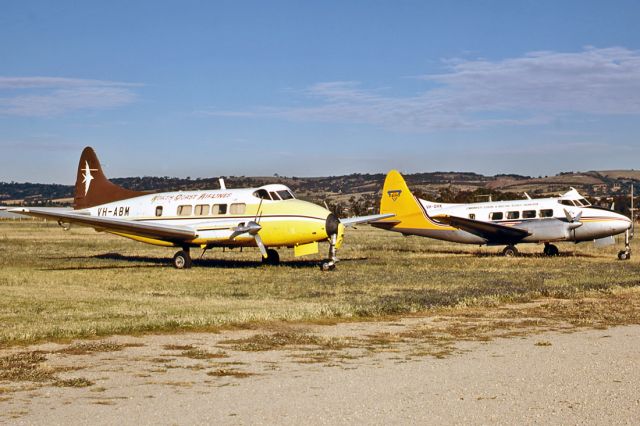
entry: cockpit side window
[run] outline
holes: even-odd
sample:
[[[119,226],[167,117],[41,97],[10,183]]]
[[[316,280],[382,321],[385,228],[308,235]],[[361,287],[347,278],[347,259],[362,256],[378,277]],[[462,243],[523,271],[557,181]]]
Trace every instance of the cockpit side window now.
[[[270,195],[272,200],[280,200],[280,198],[277,193],[272,191],[273,192],[269,192]]]
[[[292,199],[294,198],[292,194],[288,191],[286,190],[282,190],[277,192],[281,199],[283,200]]]
[[[264,189],[260,189],[256,191],[252,194],[258,198],[265,200],[271,200],[271,198],[269,195],[268,191],[267,191]]]

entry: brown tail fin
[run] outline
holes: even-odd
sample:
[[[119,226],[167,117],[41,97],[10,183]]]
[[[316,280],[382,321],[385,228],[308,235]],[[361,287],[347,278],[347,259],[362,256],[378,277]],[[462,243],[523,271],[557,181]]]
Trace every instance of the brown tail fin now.
[[[82,152],[78,168],[75,187],[74,204],[74,209],[82,209],[92,207],[98,205],[121,200],[131,198],[145,194],[145,192],[132,191],[121,187],[109,181],[105,176],[94,150],[90,147],[86,147]]]

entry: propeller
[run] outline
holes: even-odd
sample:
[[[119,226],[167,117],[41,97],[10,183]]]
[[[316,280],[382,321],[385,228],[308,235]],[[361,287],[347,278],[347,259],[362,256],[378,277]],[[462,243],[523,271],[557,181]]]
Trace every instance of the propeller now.
[[[570,213],[567,209],[563,209],[566,217],[570,225],[569,224],[569,229],[574,229],[579,227],[583,225],[580,221],[582,215],[582,211],[578,212],[575,216]]]
[[[259,232],[262,228],[259,223],[262,215],[261,210],[261,206],[263,201],[261,198],[254,220],[244,223],[240,223],[239,225],[232,229],[233,231],[230,237],[231,240],[233,240],[237,237],[243,234],[248,234],[254,238],[254,240],[262,255],[265,259],[267,256],[267,250],[259,234]]]

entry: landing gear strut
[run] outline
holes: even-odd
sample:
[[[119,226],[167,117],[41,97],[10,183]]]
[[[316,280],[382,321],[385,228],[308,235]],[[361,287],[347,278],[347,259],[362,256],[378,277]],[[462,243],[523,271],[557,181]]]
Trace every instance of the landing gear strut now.
[[[329,241],[330,245],[329,246],[329,259],[321,263],[320,267],[322,271],[327,271],[334,270],[335,266],[338,261],[336,254],[337,234],[332,234]]]
[[[514,245],[509,245],[505,247],[502,252],[502,255],[506,257],[514,257],[518,255],[518,251]]]
[[[618,259],[621,260],[629,260],[631,256],[630,239],[630,234],[628,229],[625,233],[625,249],[620,251],[618,254]]]
[[[549,256],[557,256],[559,255],[559,251],[557,247],[557,246],[554,245],[547,242],[545,242],[544,250],[543,251],[544,255]]]
[[[278,265],[280,261],[279,255],[277,251],[274,249],[266,249],[267,257],[262,257],[262,263],[266,265]]]
[[[180,251],[175,254],[173,258],[173,264],[175,268],[180,269],[188,269],[192,267],[192,262],[189,251],[188,247]]]

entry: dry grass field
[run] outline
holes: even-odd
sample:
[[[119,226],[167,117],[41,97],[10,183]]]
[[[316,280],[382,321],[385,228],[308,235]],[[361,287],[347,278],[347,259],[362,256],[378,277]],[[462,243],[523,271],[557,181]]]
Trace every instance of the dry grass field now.
[[[261,266],[257,250],[233,251],[210,251],[189,270],[174,270],[169,261],[175,250],[149,246],[83,228],[75,228],[66,232],[52,222],[1,220],[0,230],[0,345],[5,347],[44,341],[66,341],[74,338],[152,332],[177,332],[239,327],[252,328],[262,324],[284,321],[325,322],[374,319],[429,312],[452,307],[462,312],[541,299],[608,300],[615,295],[617,302],[610,307],[613,323],[625,323],[620,317],[621,295],[640,300],[640,250],[629,262],[618,261],[615,256],[622,244],[597,250],[592,244],[560,244],[561,256],[554,258],[541,257],[542,245],[520,245],[522,257],[504,258],[497,255],[501,247],[482,248],[445,243],[418,237],[405,237],[364,226],[348,232],[336,272],[322,273],[317,266],[327,246],[316,257],[294,259],[291,250],[281,249],[282,264],[278,266]],[[607,317],[606,303],[601,303],[598,316]],[[636,322],[638,316],[633,309],[629,322]],[[574,319],[583,314],[573,312]]]

